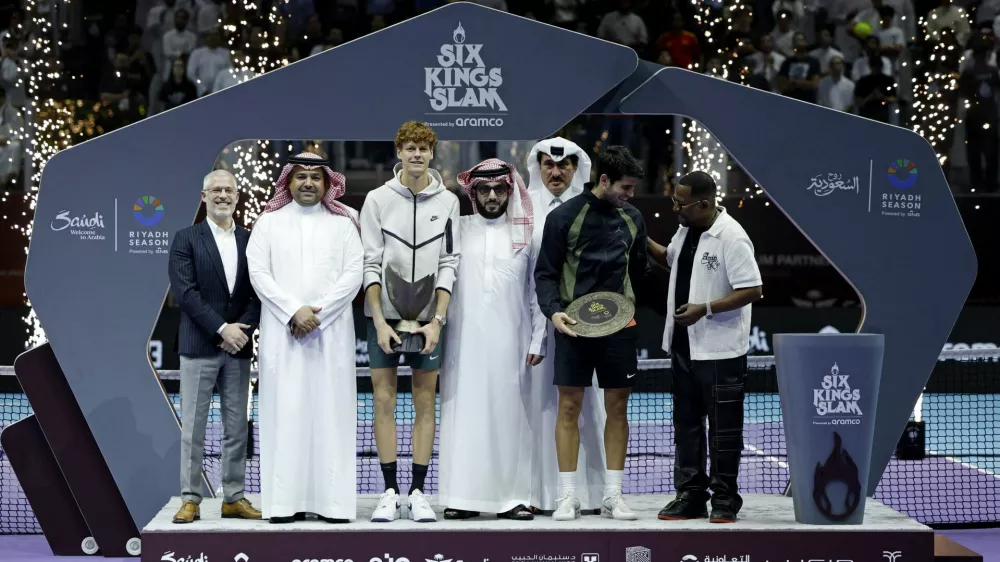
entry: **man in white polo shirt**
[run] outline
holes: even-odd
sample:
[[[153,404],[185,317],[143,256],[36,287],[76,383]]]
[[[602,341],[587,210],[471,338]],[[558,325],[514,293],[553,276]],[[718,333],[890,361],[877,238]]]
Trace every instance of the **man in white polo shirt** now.
[[[678,496],[659,512],[659,519],[678,520],[707,517],[708,489],[712,492],[710,521],[716,523],[734,523],[743,502],[736,487],[743,441],[743,402],[751,317],[751,303],[762,298],[762,279],[755,260],[752,242],[742,227],[715,201],[716,185],[710,174],[696,170],[680,178],[672,196],[674,211],[681,225],[666,248],[649,240],[648,247],[651,258],[671,269],[668,293],[668,313],[662,348],[671,355],[673,375],[675,446],[674,481]],[[706,449],[711,462],[711,475],[706,474]],[[708,441],[705,434],[705,417],[709,420]]]

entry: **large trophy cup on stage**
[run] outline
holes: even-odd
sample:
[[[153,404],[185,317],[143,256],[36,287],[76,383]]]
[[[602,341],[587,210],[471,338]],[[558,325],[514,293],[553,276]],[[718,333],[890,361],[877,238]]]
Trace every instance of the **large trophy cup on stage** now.
[[[392,343],[393,352],[412,353],[419,353],[425,345],[425,337],[421,334],[412,334],[413,330],[419,329],[422,325],[417,319],[421,313],[431,300],[435,290],[435,274],[428,275],[418,281],[410,282],[405,280],[388,265],[384,275],[389,300],[402,319],[394,325],[394,330],[401,340],[401,344]]]

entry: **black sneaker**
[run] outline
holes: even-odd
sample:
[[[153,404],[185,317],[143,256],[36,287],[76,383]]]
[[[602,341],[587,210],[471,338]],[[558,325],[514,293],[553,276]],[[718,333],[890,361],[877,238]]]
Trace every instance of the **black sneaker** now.
[[[705,502],[696,502],[689,498],[679,498],[672,501],[659,511],[658,518],[662,520],[677,520],[700,519],[708,517],[707,507]]]
[[[737,519],[736,513],[727,507],[713,507],[710,518],[710,523],[734,523]]]

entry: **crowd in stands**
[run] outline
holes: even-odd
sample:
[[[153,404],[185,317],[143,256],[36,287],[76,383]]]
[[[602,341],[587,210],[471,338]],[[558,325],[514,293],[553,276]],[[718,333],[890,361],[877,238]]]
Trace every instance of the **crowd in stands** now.
[[[937,148],[944,155],[947,172],[958,166],[963,172],[950,175],[956,191],[998,192],[998,86],[996,34],[1000,29],[1000,0],[467,0],[631,47],[643,59],[711,74],[802,101],[911,129],[919,116],[921,88],[945,93],[943,118],[961,122]],[[112,0],[110,14],[86,21],[83,41],[67,41],[53,62],[68,77],[50,86],[55,96],[98,101],[114,110],[114,119],[103,127],[108,130],[178,106],[253,77],[263,54],[276,65],[300,60],[445,4],[447,0],[176,0]],[[608,118],[578,119],[576,130],[565,132],[584,146],[598,144],[610,128],[617,143],[629,145],[657,168],[654,175],[672,174],[670,153],[678,149],[663,118]],[[24,6],[13,6],[1,38],[0,75],[6,94],[0,115],[0,151],[12,152],[10,128],[20,127],[25,93],[26,60],[32,59],[32,28],[26,24]],[[375,143],[348,143],[342,167],[372,167],[376,160],[391,165],[392,151]],[[19,167],[0,153],[0,180],[12,181]]]

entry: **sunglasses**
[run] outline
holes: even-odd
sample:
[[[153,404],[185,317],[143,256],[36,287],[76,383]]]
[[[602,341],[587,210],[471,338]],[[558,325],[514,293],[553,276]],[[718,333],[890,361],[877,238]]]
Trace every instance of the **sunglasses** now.
[[[706,200],[700,200],[690,203],[686,205],[682,204],[676,199],[674,197],[670,197],[674,207],[683,210],[703,202]]]
[[[505,195],[509,193],[510,187],[505,185],[498,185],[496,186],[477,186],[475,189],[478,194],[484,196],[488,196],[491,192],[495,192],[498,197]]]

